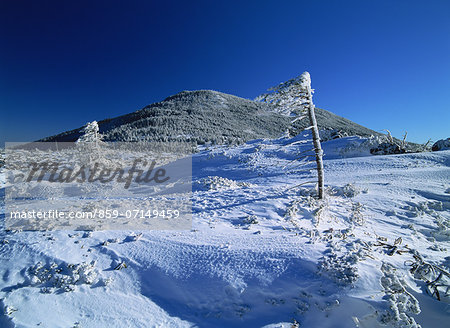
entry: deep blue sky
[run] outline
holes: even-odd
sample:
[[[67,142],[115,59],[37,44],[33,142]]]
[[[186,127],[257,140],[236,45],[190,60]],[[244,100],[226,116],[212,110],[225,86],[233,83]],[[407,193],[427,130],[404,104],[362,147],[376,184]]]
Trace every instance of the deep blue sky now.
[[[78,127],[89,121],[112,117],[133,111],[183,90],[212,89],[252,99],[269,87],[308,70],[311,74],[316,106],[327,109],[375,130],[388,129],[399,138],[406,129],[410,141],[424,142],[429,138],[435,140],[450,136],[450,0],[411,1],[397,1],[178,1],[40,1],[0,0],[0,141],[29,141]]]

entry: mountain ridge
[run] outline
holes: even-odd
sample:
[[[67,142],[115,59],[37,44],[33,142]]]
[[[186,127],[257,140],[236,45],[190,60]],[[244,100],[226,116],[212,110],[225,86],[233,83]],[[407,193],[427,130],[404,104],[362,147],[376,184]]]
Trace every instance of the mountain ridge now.
[[[251,100],[213,90],[196,90],[192,91],[183,91],[130,113],[98,121],[99,128],[106,141],[190,141],[198,144],[211,143],[217,144],[232,143],[238,143],[260,138],[277,138],[289,129],[292,134],[298,133],[310,125],[306,120],[298,121],[291,125],[292,118],[277,112],[271,104]],[[334,130],[341,134],[365,136],[383,135],[324,109],[316,108],[316,114],[319,128],[323,130]],[[81,134],[82,127],[38,140],[40,141],[75,142]]]

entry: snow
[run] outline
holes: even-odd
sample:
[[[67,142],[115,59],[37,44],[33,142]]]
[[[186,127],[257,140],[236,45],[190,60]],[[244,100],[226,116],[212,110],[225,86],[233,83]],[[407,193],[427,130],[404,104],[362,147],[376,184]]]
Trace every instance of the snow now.
[[[383,324],[389,327],[442,327],[449,318],[446,291],[449,283],[444,274],[439,281],[440,301],[426,280],[438,278],[423,270],[434,266],[449,271],[450,223],[450,151],[382,156],[371,156],[369,152],[371,142],[369,138],[348,137],[327,141],[322,144],[324,151],[326,197],[322,202],[315,198],[314,184],[291,188],[305,181],[314,181],[315,174],[307,160],[299,167],[293,159],[306,155],[311,147],[306,134],[292,138],[258,139],[236,147],[218,146],[204,149],[193,156],[193,224],[191,230],[133,231],[7,231],[2,227],[0,234],[0,327],[7,327],[263,327],[292,327],[296,321],[303,327],[377,327]],[[0,179],[3,195],[6,182],[2,172]]]

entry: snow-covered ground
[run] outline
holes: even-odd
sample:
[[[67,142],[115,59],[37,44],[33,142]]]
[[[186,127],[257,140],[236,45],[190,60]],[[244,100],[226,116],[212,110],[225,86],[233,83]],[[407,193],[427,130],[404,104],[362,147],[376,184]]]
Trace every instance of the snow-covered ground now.
[[[324,142],[327,198],[319,202],[314,196],[313,185],[294,186],[314,179],[314,172],[308,172],[310,166],[291,161],[310,148],[303,137],[270,140],[256,140],[241,146],[205,149],[193,156],[193,226],[191,231],[25,231],[19,232],[0,230],[0,327],[296,327],[297,322],[302,327],[406,327],[446,327],[450,316],[450,300],[448,295],[450,256],[450,151],[384,156],[369,156],[370,141],[353,136]],[[4,195],[5,177],[0,175],[1,191]]]

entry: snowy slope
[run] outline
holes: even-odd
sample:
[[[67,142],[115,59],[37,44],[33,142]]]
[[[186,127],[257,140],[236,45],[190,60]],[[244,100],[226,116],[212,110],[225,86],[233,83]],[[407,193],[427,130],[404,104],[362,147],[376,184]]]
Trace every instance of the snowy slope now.
[[[299,167],[291,161],[310,147],[302,135],[291,139],[255,140],[241,146],[206,148],[193,156],[193,201],[194,221],[192,231],[143,231],[141,237],[137,231],[95,231],[91,233],[79,231],[0,232],[0,305],[4,310],[0,318],[0,327],[263,327],[289,327],[297,321],[303,327],[379,327],[382,323],[392,327],[414,327],[415,322],[425,327],[444,327],[450,317],[444,287],[438,287],[441,301],[427,292],[424,278],[432,279],[433,272],[425,273],[428,263],[449,271],[450,211],[450,151],[389,156],[353,157],[367,155],[371,141],[356,136],[324,142],[327,198],[320,202],[315,199],[312,185],[288,189],[315,177],[308,163]],[[444,274],[438,283],[449,286]]]

